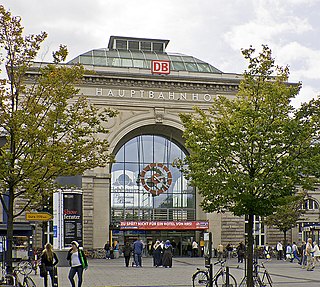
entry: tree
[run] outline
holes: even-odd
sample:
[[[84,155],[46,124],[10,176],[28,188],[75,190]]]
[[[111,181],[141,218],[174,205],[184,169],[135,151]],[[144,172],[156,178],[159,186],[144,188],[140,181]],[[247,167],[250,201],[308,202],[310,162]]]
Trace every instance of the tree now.
[[[203,197],[201,205],[204,210],[208,212],[229,210],[236,216],[246,215],[248,219],[248,227],[247,286],[253,287],[253,222],[254,216],[266,216],[272,214],[278,206],[282,204],[282,198],[293,195],[298,185],[311,187],[314,179],[303,175],[307,167],[311,168],[312,143],[316,134],[316,125],[306,119],[306,113],[297,111],[291,106],[290,102],[299,92],[301,84],[288,84],[289,68],[276,66],[269,47],[263,44],[262,51],[257,55],[252,47],[242,50],[243,55],[248,61],[248,69],[244,72],[237,95],[232,98],[217,96],[212,105],[207,111],[194,106],[194,113],[180,115],[185,129],[184,134],[186,145],[190,150],[190,155],[186,157],[182,170]]]
[[[69,66],[60,64],[67,57],[67,49],[63,46],[53,54],[54,62],[38,68],[33,63],[42,43],[47,36],[44,32],[38,35],[31,35],[24,37],[20,18],[11,15],[4,7],[0,5],[0,45],[2,54],[1,65],[5,63],[8,79],[1,79],[0,92],[0,131],[5,140],[5,144],[1,146],[0,161],[0,198],[4,211],[7,215],[7,253],[8,271],[12,270],[12,255],[13,223],[16,217],[28,209],[37,208],[43,199],[50,198],[54,190],[54,183],[57,176],[79,175],[88,169],[104,166],[113,159],[108,152],[109,146],[105,136],[108,131],[103,127],[109,118],[115,116],[116,112],[107,109],[101,110],[91,104],[84,97],[78,96],[78,90],[74,87],[83,78],[85,70],[82,66]],[[31,80],[25,76],[28,70],[34,74],[34,79]]]
[[[297,222],[305,211],[301,208],[306,196],[305,192],[291,196],[287,197],[283,199],[284,204],[277,207],[274,213],[266,217],[265,222],[269,227],[273,226],[279,229],[284,235],[284,243],[286,246],[287,240],[286,235],[289,230],[296,226]]]

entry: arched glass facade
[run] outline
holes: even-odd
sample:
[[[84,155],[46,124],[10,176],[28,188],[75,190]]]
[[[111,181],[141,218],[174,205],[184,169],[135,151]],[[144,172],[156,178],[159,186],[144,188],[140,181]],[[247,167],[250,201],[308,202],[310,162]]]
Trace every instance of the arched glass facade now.
[[[194,188],[190,186],[179,169],[172,165],[175,160],[184,158],[185,154],[181,148],[170,140],[164,137],[153,135],[142,135],[134,138],[125,143],[116,154],[116,163],[112,164],[111,193],[111,224],[116,224],[121,221],[138,220],[156,221],[187,220],[195,220],[195,192]]]

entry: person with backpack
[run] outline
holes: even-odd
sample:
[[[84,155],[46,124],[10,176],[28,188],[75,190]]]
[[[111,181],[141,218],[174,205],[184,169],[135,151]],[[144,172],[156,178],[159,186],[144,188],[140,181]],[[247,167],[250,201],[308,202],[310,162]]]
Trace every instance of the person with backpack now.
[[[76,287],[74,279],[75,275],[76,273],[78,277],[78,287],[82,287],[83,275],[83,270],[86,270],[88,267],[88,265],[86,257],[82,248],[80,248],[79,244],[76,240],[71,242],[71,247],[68,252],[67,259],[68,260],[71,267],[69,273],[68,277],[72,287]]]

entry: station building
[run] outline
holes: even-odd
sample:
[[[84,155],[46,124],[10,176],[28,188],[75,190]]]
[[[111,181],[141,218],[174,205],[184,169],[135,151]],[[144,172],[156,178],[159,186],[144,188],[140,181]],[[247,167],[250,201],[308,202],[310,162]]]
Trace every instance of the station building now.
[[[192,112],[192,106],[198,106],[204,109],[211,107],[212,99],[218,95],[229,97],[235,97],[242,75],[232,73],[224,73],[212,65],[189,55],[167,52],[168,40],[111,36],[107,48],[96,49],[83,53],[66,64],[82,64],[86,69],[95,72],[86,75],[79,85],[79,96],[84,96],[100,108],[108,107],[118,111],[120,115],[110,120],[107,127],[111,132],[107,135],[110,146],[110,151],[115,157],[116,162],[104,168],[98,168],[86,172],[81,178],[81,187],[83,198],[83,246],[87,248],[102,248],[106,241],[118,241],[121,245],[127,240],[133,240],[138,236],[147,244],[157,240],[174,240],[179,246],[179,253],[184,256],[188,243],[194,239],[199,242],[203,237],[203,232],[212,232],[214,247],[221,243],[225,245],[230,243],[235,245],[241,241],[245,241],[245,218],[235,217],[231,214],[205,214],[200,207],[201,197],[174,165],[175,161],[183,158],[189,153],[184,144],[183,127],[178,114]],[[266,227],[260,219],[256,217],[255,232],[256,245],[261,245],[275,243],[282,238],[282,234]],[[312,216],[308,223],[319,222],[319,194],[315,192],[315,197],[309,198]],[[295,241],[301,240],[303,223],[291,235]]]

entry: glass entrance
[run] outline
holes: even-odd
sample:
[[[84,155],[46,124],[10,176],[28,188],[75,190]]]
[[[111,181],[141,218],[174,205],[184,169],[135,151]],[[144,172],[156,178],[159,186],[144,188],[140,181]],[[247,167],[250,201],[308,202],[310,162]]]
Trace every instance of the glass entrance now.
[[[164,221],[187,220],[185,221],[195,220],[195,190],[189,184],[180,171],[173,164],[176,159],[185,159],[185,152],[176,144],[167,138],[154,135],[142,135],[131,139],[120,148],[115,157],[116,161],[112,166],[111,191],[111,225],[117,225],[120,221],[139,220],[160,220]]]

